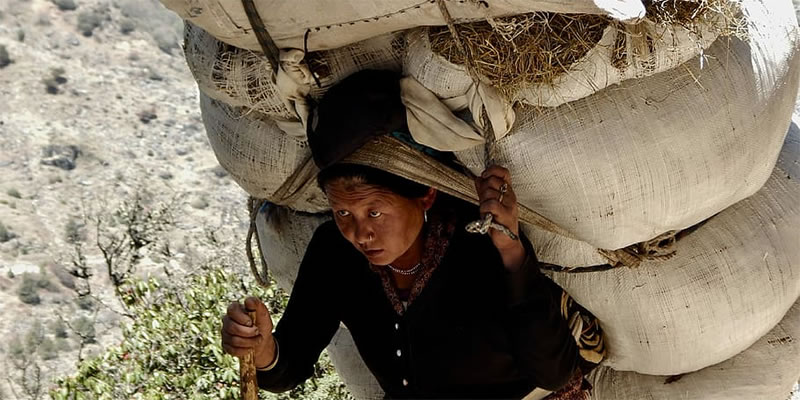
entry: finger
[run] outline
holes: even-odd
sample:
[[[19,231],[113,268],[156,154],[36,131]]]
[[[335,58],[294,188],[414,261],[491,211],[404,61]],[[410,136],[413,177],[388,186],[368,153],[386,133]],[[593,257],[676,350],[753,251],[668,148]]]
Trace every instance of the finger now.
[[[501,219],[506,219],[505,216],[509,213],[505,206],[504,206],[497,201],[497,199],[491,199],[485,201],[481,203],[480,208],[480,214],[484,215],[490,212],[499,223]]]
[[[222,349],[227,353],[236,357],[243,358],[249,354],[253,350],[249,348],[239,348],[225,344],[223,344]]]
[[[501,195],[499,191],[492,188],[487,188],[482,192],[480,192],[479,198],[482,204],[487,201],[494,200],[498,200],[500,196]]]
[[[265,304],[260,299],[251,296],[246,299],[245,303],[248,310],[256,311],[256,326],[263,334],[271,334],[273,327],[273,325],[269,311]]]
[[[240,324],[248,327],[253,325],[251,320],[244,309],[242,305],[238,302],[232,302],[229,306],[227,311],[227,315],[234,321]]]
[[[247,337],[233,336],[228,336],[227,340],[223,342],[234,347],[243,348],[254,349],[260,344],[262,339],[261,335],[258,336],[245,338]]]
[[[491,176],[495,176],[506,182],[511,183],[511,176],[509,171],[505,168],[497,165],[493,165],[484,170],[480,177],[487,178]]]
[[[500,191],[501,187],[506,183],[506,190],[508,190],[508,184],[500,178],[496,176],[491,176],[484,179],[480,182],[478,190],[479,193],[486,190],[488,188],[494,189]]]
[[[258,336],[260,332],[257,327],[248,327],[235,322],[227,316],[223,317],[223,331],[231,335],[239,336],[244,337],[251,337]]]

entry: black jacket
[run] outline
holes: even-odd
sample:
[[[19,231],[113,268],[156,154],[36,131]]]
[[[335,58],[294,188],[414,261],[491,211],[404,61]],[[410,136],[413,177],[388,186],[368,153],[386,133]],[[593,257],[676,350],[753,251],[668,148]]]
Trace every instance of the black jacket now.
[[[335,224],[331,220],[317,229],[306,251],[287,307],[273,334],[280,345],[278,362],[271,371],[257,373],[260,387],[273,392],[288,391],[311,376],[314,364],[342,322],[348,328],[363,359],[389,398],[521,398],[536,387],[557,390],[568,382],[578,364],[578,350],[566,323],[560,315],[561,289],[539,271],[537,261],[527,239],[522,238],[528,252],[528,259],[521,270],[512,274],[504,269],[500,256],[488,236],[466,233],[460,221],[446,254],[423,290],[402,316],[395,312],[383,290],[380,278],[369,266],[364,256],[342,237]]]

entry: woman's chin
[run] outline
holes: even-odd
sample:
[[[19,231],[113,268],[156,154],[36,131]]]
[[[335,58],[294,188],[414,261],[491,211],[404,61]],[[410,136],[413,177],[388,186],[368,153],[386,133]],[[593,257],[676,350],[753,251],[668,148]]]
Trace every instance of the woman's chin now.
[[[394,260],[387,257],[387,252],[384,250],[377,250],[375,251],[367,251],[363,253],[371,264],[376,265],[386,265],[392,262]]]

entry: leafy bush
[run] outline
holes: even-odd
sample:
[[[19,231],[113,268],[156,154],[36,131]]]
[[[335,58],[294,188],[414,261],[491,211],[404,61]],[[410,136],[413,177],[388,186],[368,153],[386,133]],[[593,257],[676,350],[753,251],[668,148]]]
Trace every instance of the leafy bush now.
[[[95,325],[94,321],[90,319],[85,316],[80,316],[73,319],[71,323],[72,327],[81,338],[84,343],[96,343],[96,338]]]
[[[80,242],[85,241],[86,236],[83,230],[83,225],[77,218],[71,217],[67,222],[65,229],[65,238],[68,243],[74,244]]]
[[[0,68],[2,68],[8,66],[12,61],[8,52],[5,46],[4,45],[0,45]]]
[[[15,188],[11,188],[6,191],[7,195],[8,195],[15,198],[20,199],[22,198],[21,193]]]
[[[247,287],[241,278],[220,268],[214,268],[194,277],[182,286],[168,286],[156,279],[132,280],[123,293],[123,300],[136,318],[131,325],[124,329],[122,343],[118,346],[110,348],[96,358],[80,363],[74,376],[60,379],[50,395],[57,400],[92,398],[107,399],[239,399],[238,359],[224,354],[220,344],[220,319],[231,301],[243,299],[245,291],[258,296],[268,304],[276,321],[288,298],[279,290]],[[351,397],[334,372],[327,356],[323,356],[315,369],[318,373],[304,384],[287,393],[277,394],[261,392],[261,399],[350,399]]]
[[[66,324],[60,319],[55,319],[51,324],[51,328],[55,337],[58,338],[66,338],[68,335]]]
[[[77,6],[74,1],[75,0],[53,0],[53,2],[60,10],[65,11],[69,11],[74,10],[78,7]]]
[[[41,303],[41,299],[37,292],[38,288],[38,280],[32,277],[28,272],[23,275],[23,280],[18,289],[17,294],[19,298],[23,303],[33,305],[37,305]]]
[[[93,310],[96,304],[95,300],[90,296],[80,296],[76,298],[75,302],[78,306],[80,309],[89,311]]]
[[[80,32],[86,37],[91,37],[95,29],[101,26],[102,18],[100,12],[87,10],[88,11],[83,11],[78,14],[78,23],[77,27]]]
[[[5,225],[0,222],[0,243],[8,242],[16,237],[17,237],[17,235],[9,230],[8,229]]]
[[[136,26],[134,22],[130,19],[127,19],[127,18],[120,21],[120,32],[125,35],[126,35],[132,32],[136,29]]]

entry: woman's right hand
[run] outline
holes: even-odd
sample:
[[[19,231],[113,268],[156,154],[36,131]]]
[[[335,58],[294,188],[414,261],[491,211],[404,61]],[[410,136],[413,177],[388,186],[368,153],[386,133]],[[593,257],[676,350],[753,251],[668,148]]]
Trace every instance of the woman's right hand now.
[[[243,305],[237,301],[230,304],[227,310],[227,314],[222,318],[222,349],[227,353],[243,359],[249,352],[253,351],[256,368],[263,368],[269,366],[275,360],[277,347],[272,334],[273,324],[267,307],[256,297],[248,297]],[[247,311],[256,311],[256,321],[255,326]]]

